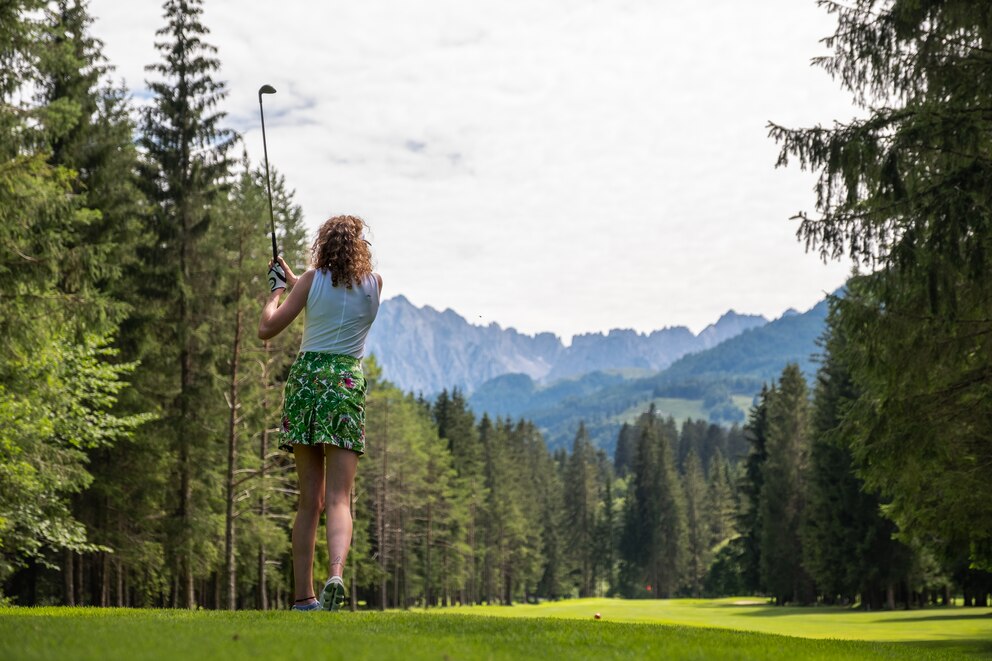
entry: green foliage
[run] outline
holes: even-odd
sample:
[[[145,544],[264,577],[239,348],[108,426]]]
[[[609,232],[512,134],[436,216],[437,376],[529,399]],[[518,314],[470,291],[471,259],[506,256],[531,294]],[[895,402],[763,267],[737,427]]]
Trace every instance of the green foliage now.
[[[596,455],[583,426],[580,426],[567,461],[563,478],[564,490],[564,522],[567,533],[565,539],[571,579],[580,598],[594,595],[595,579],[595,553],[599,500],[598,477]]]
[[[59,86],[60,73],[90,65],[98,56],[95,45],[83,36],[86,21],[80,18],[71,28],[53,18],[68,10],[63,4],[46,14],[43,3],[6,3],[0,39],[0,57],[5,63],[0,79],[0,122],[4,129],[0,138],[0,254],[0,299],[5,307],[0,329],[7,343],[0,364],[0,501],[0,579],[7,579],[16,567],[52,566],[63,551],[97,551],[70,501],[91,484],[93,477],[87,465],[90,454],[126,440],[147,415],[115,415],[112,410],[135,363],[117,364],[116,351],[110,348],[116,328],[113,311],[121,308],[105,284],[110,271],[95,264],[103,254],[84,237],[100,237],[100,210],[77,192],[88,183],[63,156],[63,147],[96,117],[100,118],[98,95],[92,88],[103,70],[95,69],[74,79],[78,84]],[[32,102],[11,99],[28,88],[37,93]],[[71,53],[77,56],[72,66],[62,66]]]
[[[804,564],[828,603],[837,600],[853,603],[859,594],[865,606],[875,609],[882,607],[885,593],[908,575],[911,551],[893,538],[896,528],[892,521],[884,517],[879,497],[868,489],[855,474],[848,439],[838,433],[838,427],[858,395],[842,358],[843,336],[829,331],[824,342],[825,357],[817,376],[812,423],[812,440],[810,458],[808,496],[801,533]],[[831,325],[838,320],[835,307],[829,318]]]
[[[74,516],[69,506],[69,497],[91,485],[92,477],[86,468],[86,450],[108,446],[127,438],[148,416],[119,417],[111,413],[118,392],[124,387],[123,378],[134,370],[135,364],[110,365],[105,360],[114,354],[103,338],[88,336],[80,346],[62,339],[21,364],[19,378],[7,378],[0,388],[0,420],[4,421],[0,435],[0,471],[3,475],[0,491],[0,579],[8,578],[13,569],[24,566],[29,561],[52,567],[61,550],[95,551],[98,547],[88,542],[85,528]]]
[[[704,578],[711,562],[710,545],[710,529],[711,525],[706,505],[706,482],[698,455],[692,450],[685,461],[683,486],[685,494],[686,528],[686,582],[693,596],[697,598],[701,596]]]
[[[808,463],[810,430],[808,393],[805,379],[796,365],[789,365],[783,372],[774,395],[768,403],[768,429],[766,441],[767,458],[762,466],[762,484],[759,501],[760,535],[760,560],[761,582],[778,603],[798,602],[807,603],[813,598],[812,586],[801,564],[801,549],[799,529],[805,506],[806,472]]]
[[[976,566],[992,567],[992,512],[988,506],[990,451],[992,323],[989,257],[992,252],[992,141],[992,119],[986,111],[992,101],[992,83],[987,75],[992,24],[989,4],[960,0],[933,3],[902,0],[860,1],[849,4],[825,3],[838,20],[836,32],[826,42],[833,54],[818,61],[863,106],[862,118],[825,128],[787,129],[772,124],[770,133],[782,146],[780,165],[796,160],[802,168],[817,172],[816,214],[800,214],[799,237],[826,259],[848,255],[871,272],[853,281],[838,308],[837,328],[845,335],[844,359],[860,396],[845,415],[843,427],[863,480],[887,499],[886,511],[905,533],[937,546],[966,545]]]
[[[742,584],[747,592],[763,592],[761,577],[761,546],[762,514],[760,504],[764,480],[763,469],[768,456],[767,442],[768,430],[768,404],[775,395],[775,388],[765,386],[751,410],[744,434],[750,447],[738,485],[738,508],[737,525],[740,535],[733,543],[732,547],[739,559]]]
[[[651,407],[638,422],[639,437],[634,463],[631,471],[620,543],[621,557],[621,588],[626,596],[647,596],[664,597],[673,595],[682,585],[687,541],[684,494],[675,463],[673,447],[677,439],[674,420],[660,421],[654,411]]]
[[[139,141],[143,190],[153,206],[151,225],[155,242],[144,250],[137,275],[140,293],[152,312],[136,322],[135,332],[153,340],[139,349],[138,356],[156,376],[139,385],[144,394],[162,402],[161,423],[155,431],[173,456],[174,500],[165,506],[177,512],[165,531],[167,561],[181,572],[181,603],[194,606],[194,574],[207,572],[218,552],[211,540],[217,537],[216,522],[211,516],[210,487],[194,489],[194,483],[211,485],[217,478],[208,468],[217,463],[213,443],[194,442],[193,434],[211,436],[211,421],[218,419],[218,399],[208,396],[216,380],[212,369],[221,354],[221,344],[211,341],[219,326],[216,289],[199,287],[202,282],[215,282],[220,269],[207,239],[212,219],[220,213],[218,206],[229,167],[227,154],[234,136],[219,125],[225,115],[214,109],[225,94],[223,84],[212,79],[220,65],[205,38],[209,31],[201,22],[202,9],[199,0],[168,0],[164,6],[166,26],[158,30],[156,46],[163,60],[146,68],[160,78],[147,83],[153,96],[151,104],[143,110]]]

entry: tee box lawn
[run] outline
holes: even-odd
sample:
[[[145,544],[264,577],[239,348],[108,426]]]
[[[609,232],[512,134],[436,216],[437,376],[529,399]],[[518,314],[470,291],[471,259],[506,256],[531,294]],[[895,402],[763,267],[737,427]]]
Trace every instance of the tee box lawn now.
[[[529,606],[499,607],[480,606],[404,612],[310,613],[241,611],[237,612],[46,607],[0,609],[0,660],[37,659],[299,659],[307,661],[322,659],[545,659],[846,659],[992,659],[992,610],[955,608],[871,613],[825,608],[784,608],[736,603],[742,600],[678,600],[636,601],[588,599]]]

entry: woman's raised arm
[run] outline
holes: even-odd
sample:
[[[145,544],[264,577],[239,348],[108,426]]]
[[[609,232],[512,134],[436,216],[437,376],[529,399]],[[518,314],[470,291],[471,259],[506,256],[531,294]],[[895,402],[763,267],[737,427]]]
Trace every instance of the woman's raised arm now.
[[[279,301],[283,290],[277,289],[271,293],[263,308],[258,329],[258,338],[265,340],[275,337],[293,321],[305,307],[313,278],[313,272],[311,269],[298,278],[295,285],[281,305]]]

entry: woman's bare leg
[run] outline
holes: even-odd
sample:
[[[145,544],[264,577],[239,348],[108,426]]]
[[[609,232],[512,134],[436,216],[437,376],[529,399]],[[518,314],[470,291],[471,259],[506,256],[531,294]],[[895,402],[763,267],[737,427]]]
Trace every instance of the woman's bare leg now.
[[[313,570],[314,546],[319,517],[324,505],[324,455],[322,446],[293,445],[300,492],[298,510],[293,528],[292,539],[295,592],[295,599],[300,600],[314,595]]]
[[[327,535],[329,554],[329,576],[341,576],[352,536],[352,520],[350,506],[351,494],[359,458],[358,454],[350,450],[328,445],[326,449],[326,480],[325,478]]]

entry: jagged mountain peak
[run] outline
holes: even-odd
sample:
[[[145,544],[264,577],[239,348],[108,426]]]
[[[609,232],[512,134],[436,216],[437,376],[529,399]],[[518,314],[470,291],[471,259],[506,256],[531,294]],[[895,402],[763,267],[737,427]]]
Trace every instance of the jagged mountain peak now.
[[[616,328],[603,332],[575,335],[567,348],[556,334],[548,332],[528,336],[511,327],[503,328],[495,322],[484,325],[475,325],[450,308],[440,311],[429,305],[418,307],[401,293],[382,302],[377,321],[369,335],[367,352],[376,357],[386,378],[409,391],[433,394],[444,388],[457,387],[469,393],[485,381],[504,374],[521,373],[538,382],[547,383],[596,371],[622,369],[661,370],[684,355],[709,348],[750,328],[768,323],[758,315],[741,315],[731,310],[696,336],[685,326],[668,327],[644,333],[628,328]]]

